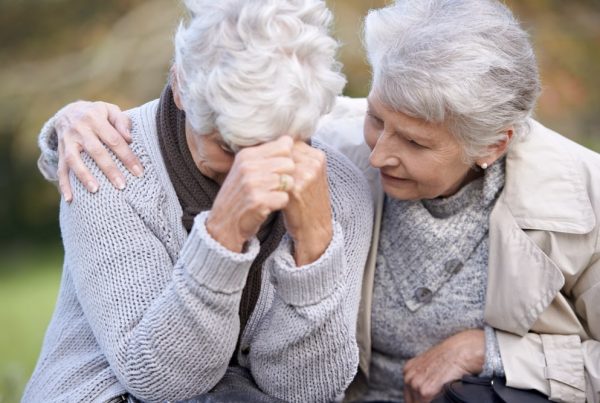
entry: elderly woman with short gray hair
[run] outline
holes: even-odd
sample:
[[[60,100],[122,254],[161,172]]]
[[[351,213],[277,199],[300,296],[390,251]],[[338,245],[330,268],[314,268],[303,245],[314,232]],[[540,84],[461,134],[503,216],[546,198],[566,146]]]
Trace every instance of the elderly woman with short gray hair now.
[[[60,219],[65,252],[63,278],[56,309],[48,329],[39,361],[22,399],[27,402],[176,401],[193,398],[197,401],[326,402],[340,396],[353,378],[358,362],[356,323],[362,273],[370,245],[372,207],[368,186],[352,163],[317,140],[308,145],[319,118],[330,110],[345,82],[335,58],[338,43],[327,34],[331,16],[322,0],[185,0],[192,17],[177,30],[172,78],[160,99],[130,110],[132,149],[146,170],[143,177],[128,176],[129,186],[121,191],[102,180],[91,194],[81,185],[74,186],[74,200],[61,203]],[[48,145],[56,140],[51,122],[46,133]],[[84,164],[95,174],[101,173],[87,155]]]
[[[504,378],[507,386],[519,389],[532,389],[558,402],[600,402],[600,157],[534,121],[532,115],[540,90],[537,64],[528,36],[506,6],[495,0],[396,0],[391,6],[370,12],[365,25],[365,42],[373,73],[372,88],[367,101],[340,98],[334,111],[322,121],[317,135],[351,157],[371,182],[376,209],[372,250],[365,272],[357,338],[361,351],[359,373],[345,398],[356,401],[417,402],[432,400],[444,384],[467,375]],[[73,148],[86,133],[61,131],[61,142]],[[103,166],[106,173],[116,173],[115,167]]]

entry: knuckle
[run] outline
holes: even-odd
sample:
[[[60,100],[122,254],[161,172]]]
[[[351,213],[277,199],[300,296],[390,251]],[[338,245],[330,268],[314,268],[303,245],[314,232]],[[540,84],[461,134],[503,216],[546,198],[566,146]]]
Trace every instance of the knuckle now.
[[[93,109],[97,111],[102,111],[106,109],[106,105],[104,102],[100,101],[95,101],[91,103],[91,108],[89,109]]]
[[[247,176],[253,171],[252,166],[252,164],[244,159],[239,163],[238,168],[239,171],[242,176]]]
[[[127,166],[132,165],[136,162],[137,162],[137,158],[133,153],[129,152],[127,153],[126,153],[120,158],[123,163]]]
[[[246,204],[249,209],[254,211],[259,210],[261,209],[262,205],[260,198],[257,192],[252,191],[247,194],[246,200]]]
[[[296,167],[296,163],[290,158],[286,158],[288,159],[285,159],[284,169],[291,171],[294,171]]]
[[[308,171],[304,171],[302,174],[302,180],[307,183],[309,183],[313,181],[316,176],[314,172]]]
[[[254,185],[251,181],[247,179],[243,179],[241,182],[240,187],[243,192],[247,193],[249,197],[254,197],[255,189],[254,190]]]
[[[64,161],[67,166],[71,166],[72,165],[76,162],[79,157],[79,155],[74,152],[70,150],[66,150],[64,154]]]
[[[112,148],[114,148],[120,145],[120,138],[117,136],[113,134],[109,134],[105,137],[104,141],[106,145]]]
[[[81,133],[85,132],[86,129],[89,125],[87,121],[83,118],[79,118],[79,119],[72,121],[70,125],[68,126],[68,130],[66,130],[66,134],[73,138],[78,137]]]
[[[422,389],[421,394],[425,399],[429,401],[435,397],[436,393],[433,388],[429,387],[426,387]]]
[[[103,155],[105,149],[101,146],[95,143],[86,143],[85,148],[86,152],[95,159]]]

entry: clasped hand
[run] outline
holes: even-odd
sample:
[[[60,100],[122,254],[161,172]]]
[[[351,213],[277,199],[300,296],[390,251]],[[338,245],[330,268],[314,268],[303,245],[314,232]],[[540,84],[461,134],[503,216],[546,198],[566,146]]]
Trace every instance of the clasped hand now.
[[[245,242],[255,235],[270,214],[279,210],[283,211],[287,231],[294,240],[294,257],[298,266],[311,263],[319,258],[326,249],[332,237],[332,217],[326,173],[326,158],[324,153],[300,141],[294,141],[291,137],[285,136],[277,140],[241,150],[235,157],[234,162],[216,198],[206,224],[208,231],[214,239],[232,251],[241,252]]]

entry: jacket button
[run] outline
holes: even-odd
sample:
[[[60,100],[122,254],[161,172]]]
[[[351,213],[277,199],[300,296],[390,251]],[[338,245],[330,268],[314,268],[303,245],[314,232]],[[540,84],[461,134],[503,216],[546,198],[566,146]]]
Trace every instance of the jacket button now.
[[[248,346],[246,347],[244,347],[241,351],[243,355],[248,355],[250,352],[250,347]]]
[[[444,266],[445,271],[449,274],[457,274],[462,269],[463,265],[463,263],[458,259],[451,259],[445,263],[445,268]]]
[[[428,288],[424,287],[421,287],[415,290],[415,297],[418,302],[423,303],[428,303],[432,301],[433,295],[432,291]]]

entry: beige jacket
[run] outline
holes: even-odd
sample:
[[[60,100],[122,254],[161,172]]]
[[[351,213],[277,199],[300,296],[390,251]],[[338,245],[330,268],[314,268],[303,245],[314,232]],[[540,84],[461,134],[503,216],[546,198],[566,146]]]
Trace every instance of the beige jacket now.
[[[485,321],[496,329],[508,386],[539,390],[555,401],[600,403],[600,155],[588,150],[533,121],[531,133],[512,147],[507,156],[505,186],[491,214],[489,240],[490,247]],[[344,153],[362,169],[372,185],[376,213],[371,252],[365,271],[357,337],[361,349],[360,370],[368,376],[371,343],[370,316],[372,289],[383,199],[377,172],[368,166],[368,149],[362,140],[362,121],[366,106],[365,100],[342,98],[333,113],[322,121],[318,136]]]

